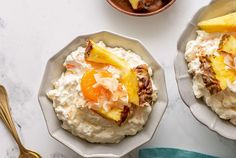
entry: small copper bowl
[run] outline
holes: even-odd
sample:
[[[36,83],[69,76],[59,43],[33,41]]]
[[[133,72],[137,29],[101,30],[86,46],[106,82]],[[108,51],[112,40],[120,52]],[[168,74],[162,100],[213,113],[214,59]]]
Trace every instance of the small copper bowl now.
[[[134,11],[129,3],[129,0],[107,0],[107,1],[111,6],[119,11],[132,16],[150,16],[156,14],[157,14],[163,11],[172,5],[176,0],[162,0],[165,1],[162,6],[154,10],[150,11],[142,12],[138,12]]]

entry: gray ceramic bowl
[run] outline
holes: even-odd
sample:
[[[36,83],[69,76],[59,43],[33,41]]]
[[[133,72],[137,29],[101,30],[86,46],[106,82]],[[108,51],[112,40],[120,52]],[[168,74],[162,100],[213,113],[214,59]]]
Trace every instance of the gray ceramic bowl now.
[[[236,11],[236,0],[215,0],[209,5],[199,10],[195,15],[192,20],[188,25],[178,42],[178,54],[175,60],[175,66],[176,78],[179,89],[180,94],[182,98],[186,105],[188,105],[192,113],[198,120],[204,124],[210,129],[214,131],[227,138],[231,139],[236,140],[236,127],[228,122],[223,120],[219,118],[217,114],[212,111],[201,99],[196,99],[193,93],[192,86],[192,77],[188,73],[187,63],[184,58],[185,49],[187,42],[191,40],[196,38],[197,23],[202,20],[209,19],[227,14]]]
[[[45,119],[47,124],[48,130],[51,136],[57,140],[64,144],[79,154],[85,157],[120,157],[126,154],[132,150],[145,143],[149,141],[152,137],[162,117],[167,106],[167,101],[168,101],[165,81],[163,69],[161,67],[150,54],[145,48],[141,42],[135,39],[127,37],[104,31],[100,32],[87,35],[80,36],[75,39],[63,49],[55,55],[48,61],[42,82],[38,97]],[[87,39],[91,39],[97,42],[101,40],[105,42],[108,46],[113,47],[121,47],[132,50],[142,57],[152,68],[154,73],[153,80],[159,91],[158,96],[158,100],[153,107],[153,110],[150,116],[148,121],[143,130],[136,135],[127,137],[118,144],[93,144],[72,135],[72,134],[61,128],[61,122],[58,120],[56,115],[52,106],[52,102],[46,97],[46,92],[52,89],[52,83],[59,78],[62,72],[64,71],[63,64],[66,56],[80,46],[85,46]]]

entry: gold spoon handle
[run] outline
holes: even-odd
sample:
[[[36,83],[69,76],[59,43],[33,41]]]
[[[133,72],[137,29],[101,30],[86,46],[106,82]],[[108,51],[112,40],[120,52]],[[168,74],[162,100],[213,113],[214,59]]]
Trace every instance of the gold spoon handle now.
[[[0,117],[12,135],[16,142],[19,146],[21,152],[25,151],[26,150],[23,146],[17,133],[17,131],[14,124],[13,119],[12,119],[9,107],[7,93],[5,89],[1,84],[0,86]]]

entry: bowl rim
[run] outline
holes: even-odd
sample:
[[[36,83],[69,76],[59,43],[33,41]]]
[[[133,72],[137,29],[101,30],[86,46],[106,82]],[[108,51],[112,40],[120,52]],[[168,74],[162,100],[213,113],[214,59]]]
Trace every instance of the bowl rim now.
[[[115,33],[111,31],[105,30],[99,30],[99,31],[88,33],[81,34],[77,36],[71,41],[67,44],[61,49],[54,54],[48,58],[46,65],[44,69],[44,72],[42,76],[40,87],[38,93],[38,101],[40,105],[41,110],[43,114],[44,119],[46,123],[47,130],[50,136],[56,140],[69,148],[78,154],[83,156],[86,157],[121,157],[125,155],[134,150],[142,145],[147,143],[153,138],[160,123],[163,117],[168,105],[168,96],[166,84],[165,74],[164,70],[159,62],[153,58],[151,53],[150,52],[145,46],[143,42],[136,38],[130,37],[129,36],[118,33]],[[101,33],[106,33],[110,34],[124,38],[128,39],[126,40],[131,40],[137,42],[142,45],[142,46],[149,54],[155,61],[159,66],[159,70],[163,79],[164,86],[164,90],[165,98],[164,102],[162,101],[161,100],[161,104],[165,104],[163,106],[163,112],[161,113],[159,121],[155,128],[153,132],[145,141],[145,142],[140,143],[134,148],[120,154],[115,154],[117,153],[111,154],[99,154],[101,153],[95,154],[88,154],[79,152],[74,148],[73,148],[68,144],[57,138],[57,135],[55,135],[55,132],[50,130],[49,125],[48,119],[44,111],[46,110],[43,107],[43,102],[42,104],[41,99],[43,88],[43,84],[45,79],[45,75],[47,75],[47,69],[49,64],[53,58],[57,55],[64,49],[72,43],[77,39],[81,37],[94,35],[95,34],[99,34]]]
[[[161,8],[157,10],[151,12],[145,13],[140,13],[130,12],[123,9],[122,9],[115,4],[112,0],[107,0],[108,3],[114,8],[119,11],[128,15],[142,17],[154,15],[159,13],[165,10],[171,6],[176,0],[172,0],[167,4]]]

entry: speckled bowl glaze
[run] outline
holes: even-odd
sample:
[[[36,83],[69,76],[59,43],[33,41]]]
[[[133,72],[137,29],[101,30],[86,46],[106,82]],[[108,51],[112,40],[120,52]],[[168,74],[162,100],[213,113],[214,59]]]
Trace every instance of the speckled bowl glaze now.
[[[127,37],[109,32],[105,31],[101,31],[96,33],[85,35],[80,36],[75,39],[59,52],[50,59],[47,64],[39,92],[38,97],[46,122],[50,135],[54,138],[67,146],[79,154],[85,157],[121,157],[134,149],[147,142],[151,139],[154,134],[157,127],[166,109],[168,100],[166,87],[163,69],[161,67],[150,54],[140,41]],[[80,46],[86,46],[86,42],[89,38],[97,42],[103,40],[109,47],[122,47],[128,50],[129,49],[135,52],[139,55],[152,67],[153,71],[153,77],[154,83],[158,89],[158,98],[157,102],[153,106],[153,110],[143,130],[134,136],[129,136],[124,139],[118,144],[93,144],[79,138],[73,135],[62,128],[61,127],[61,123],[58,119],[55,113],[53,108],[52,103],[46,96],[46,92],[53,88],[52,83],[58,79],[64,70],[63,63],[67,55],[69,54]]]
[[[209,19],[227,14],[236,11],[236,0],[215,0],[209,5],[199,10],[188,25],[180,38],[178,44],[178,54],[175,60],[175,68],[176,78],[178,85],[179,91],[182,98],[185,103],[190,109],[192,113],[199,121],[205,125],[210,129],[227,138],[234,140],[236,140],[236,127],[227,121],[221,120],[215,112],[214,112],[200,99],[195,98],[192,87],[192,77],[188,73],[187,63],[184,58],[185,49],[187,42],[191,40],[196,38],[197,23],[202,20]]]

